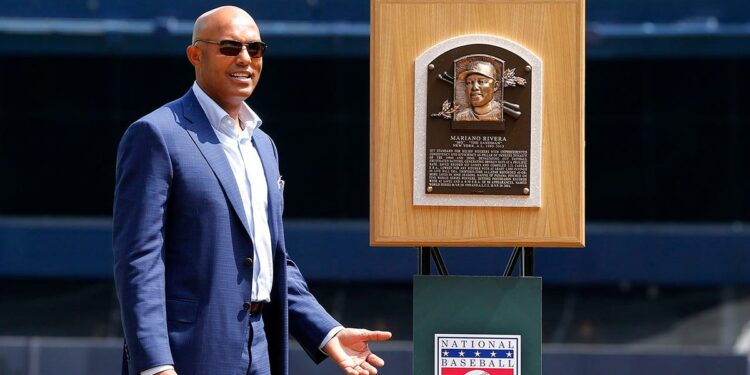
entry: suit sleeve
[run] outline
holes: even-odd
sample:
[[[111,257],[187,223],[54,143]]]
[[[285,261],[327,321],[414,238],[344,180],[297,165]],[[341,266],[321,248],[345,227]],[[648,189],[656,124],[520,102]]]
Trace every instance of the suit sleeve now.
[[[305,351],[316,364],[328,357],[320,349],[320,345],[332,329],[341,325],[329,315],[310,292],[299,270],[294,262],[287,258],[288,295],[290,333],[295,337]]]
[[[286,257],[286,267],[289,325],[290,333],[298,342],[315,363],[319,363],[328,357],[320,349],[321,344],[332,329],[341,326],[318,302],[310,292],[304,279],[296,264],[287,256]],[[286,249],[283,231],[283,222],[279,220],[281,231],[281,247],[286,254]],[[278,153],[275,143],[268,136],[278,165]],[[282,212],[283,210],[283,197],[282,199]]]
[[[167,364],[173,364],[167,331],[165,306],[164,271],[164,226],[166,209],[172,175],[172,168],[167,148],[159,129],[146,122],[137,122],[128,129],[122,139],[118,148],[113,223],[114,278],[120,305],[125,337],[134,367],[139,371]]]

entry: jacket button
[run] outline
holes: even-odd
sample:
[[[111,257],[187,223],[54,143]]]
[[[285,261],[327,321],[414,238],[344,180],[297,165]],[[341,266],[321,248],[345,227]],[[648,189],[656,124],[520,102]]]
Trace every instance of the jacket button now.
[[[244,262],[246,266],[249,266],[253,264],[253,258],[249,257],[245,258]]]
[[[243,310],[248,311],[251,307],[251,303],[249,302],[244,302],[243,305]]]

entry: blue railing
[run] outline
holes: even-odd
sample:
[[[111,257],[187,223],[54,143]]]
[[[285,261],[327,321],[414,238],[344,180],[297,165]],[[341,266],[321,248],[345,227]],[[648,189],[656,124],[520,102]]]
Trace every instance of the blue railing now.
[[[536,274],[542,276],[547,284],[580,284],[653,283],[665,285],[750,285],[750,227],[742,224],[648,224],[588,224],[587,229],[587,247],[583,249],[544,248],[536,251],[535,260]],[[109,219],[61,218],[7,218],[0,218],[0,277],[37,277],[112,278],[111,224]],[[417,269],[417,252],[411,248],[373,248],[369,246],[369,231],[367,222],[362,220],[340,221],[316,221],[286,220],[287,248],[308,279],[320,281],[410,282]],[[443,248],[442,253],[451,274],[476,275],[501,275],[511,249],[485,248]]]
[[[204,1],[175,5],[165,0],[135,2],[112,0],[59,2],[50,0],[30,1],[5,1],[0,12],[0,54],[54,54],[180,56],[189,42],[193,20],[205,10],[220,5],[218,1]],[[625,0],[587,1],[587,57],[593,58],[730,57],[749,57],[750,49],[746,48],[750,40],[750,2],[735,0],[712,1],[704,0],[669,1]],[[257,20],[265,40],[273,46],[273,54],[279,56],[367,57],[369,52],[369,1],[327,0],[256,1],[249,10]]]

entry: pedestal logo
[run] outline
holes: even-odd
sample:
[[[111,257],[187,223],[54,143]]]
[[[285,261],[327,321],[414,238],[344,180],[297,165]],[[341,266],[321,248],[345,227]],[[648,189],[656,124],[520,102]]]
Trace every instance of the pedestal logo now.
[[[520,365],[521,361],[521,337],[517,335],[484,335],[462,334],[435,334],[435,375],[521,375]]]

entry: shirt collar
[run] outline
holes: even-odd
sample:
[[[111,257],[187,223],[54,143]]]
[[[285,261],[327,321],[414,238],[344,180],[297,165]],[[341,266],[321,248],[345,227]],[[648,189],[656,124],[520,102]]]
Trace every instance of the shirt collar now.
[[[214,129],[234,139],[239,138],[244,135],[251,137],[254,130],[262,125],[262,121],[259,117],[247,104],[243,102],[239,114],[240,121],[246,130],[239,133],[235,132],[234,121],[225,110],[222,109],[214,100],[210,98],[196,82],[193,83],[192,89],[200,105],[204,111],[207,117],[209,122]]]

